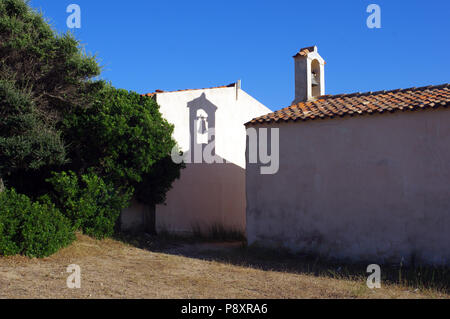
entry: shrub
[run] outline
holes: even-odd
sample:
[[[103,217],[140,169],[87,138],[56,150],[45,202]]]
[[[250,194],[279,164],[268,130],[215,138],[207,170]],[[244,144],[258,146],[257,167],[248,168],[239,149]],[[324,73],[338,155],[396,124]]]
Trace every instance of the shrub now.
[[[69,220],[62,215],[58,209],[47,199],[43,198],[42,202],[32,202],[27,196],[16,193],[14,190],[6,190],[0,194],[0,255],[9,256],[18,254],[22,254],[31,257],[46,257],[56,252],[61,248],[66,246],[72,242],[75,238],[74,234],[71,229]]]
[[[100,239],[112,236],[114,232],[114,228],[122,209],[128,206],[131,196],[129,191],[122,195],[119,191],[114,189],[113,185],[107,183],[101,178],[91,172],[80,177],[73,172],[69,172],[53,173],[53,177],[47,180],[53,185],[54,193],[53,200],[61,210],[71,221],[74,230],[82,230],[84,234]]]
[[[21,251],[21,245],[20,243],[21,239],[20,228],[24,218],[24,213],[31,207],[29,198],[23,195],[19,195],[13,191],[4,190],[0,195],[0,255],[9,256],[19,254]]]

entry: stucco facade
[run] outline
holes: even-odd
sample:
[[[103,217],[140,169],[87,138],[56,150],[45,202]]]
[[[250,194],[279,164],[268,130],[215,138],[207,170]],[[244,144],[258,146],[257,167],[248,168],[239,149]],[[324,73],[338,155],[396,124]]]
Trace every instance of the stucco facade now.
[[[259,164],[248,164],[246,172],[247,214],[247,234],[249,243],[273,247],[285,247],[293,251],[311,253],[354,261],[387,262],[415,262],[437,264],[450,264],[450,108],[432,109],[319,120],[250,125],[258,128],[279,128],[280,167],[278,173],[273,175],[261,175]]]
[[[221,227],[227,230],[245,232],[245,172],[246,162],[245,158],[246,138],[245,123],[253,118],[271,111],[249,95],[236,84],[236,86],[169,92],[160,92],[154,95],[163,116],[175,127],[173,136],[188,160],[179,180],[175,181],[172,189],[168,192],[166,204],[155,207],[155,227],[157,232],[166,231],[174,233],[189,233],[199,230],[205,233],[215,227]],[[134,205],[122,214],[122,225],[135,225],[127,228],[137,228],[146,209]],[[208,146],[215,159],[212,163],[202,157]]]

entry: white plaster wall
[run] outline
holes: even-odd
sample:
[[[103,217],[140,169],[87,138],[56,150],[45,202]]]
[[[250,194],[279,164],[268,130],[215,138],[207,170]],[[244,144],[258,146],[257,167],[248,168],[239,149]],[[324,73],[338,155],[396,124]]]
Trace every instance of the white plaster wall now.
[[[161,93],[157,95],[157,103],[161,106],[160,111],[169,122],[175,125],[174,136],[182,150],[186,152],[190,146],[189,111],[187,104],[203,95],[211,103],[218,107],[215,115],[216,145],[216,154],[227,161],[223,164],[187,164],[186,169],[182,170],[180,180],[176,181],[167,195],[166,205],[157,205],[156,210],[156,225],[157,231],[182,232],[187,233],[192,232],[195,227],[200,227],[201,231],[208,232],[212,226],[219,225],[229,230],[245,231],[245,163],[246,133],[244,124],[255,117],[269,113],[270,110],[242,90],[238,89],[238,96],[236,100],[236,88],[223,88]]]
[[[324,256],[371,262],[400,262],[403,257],[406,264],[414,259],[418,262],[440,264],[450,264],[450,108],[420,111],[293,123],[274,124],[266,127],[280,127],[280,169],[277,175],[259,175],[259,165],[247,165],[247,234],[249,243],[275,247],[281,246],[296,251],[316,253]]]

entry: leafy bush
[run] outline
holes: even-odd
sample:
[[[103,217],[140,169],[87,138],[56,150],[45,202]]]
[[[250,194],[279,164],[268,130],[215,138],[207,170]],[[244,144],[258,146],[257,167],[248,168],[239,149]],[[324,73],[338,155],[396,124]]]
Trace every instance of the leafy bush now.
[[[31,257],[46,257],[56,252],[61,248],[66,246],[74,240],[75,236],[71,229],[69,220],[62,215],[58,209],[47,199],[43,198],[41,202],[32,202],[27,196],[16,193],[14,190],[5,190],[0,195],[0,255],[8,256],[12,255],[21,254]]]
[[[91,172],[87,174],[83,175],[79,178],[74,172],[70,171],[69,172],[53,173],[53,177],[47,180],[53,185],[55,192],[53,200],[61,210],[71,221],[74,230],[82,230],[85,234],[99,239],[112,236],[114,232],[114,227],[123,208],[127,207],[131,196],[130,191],[123,194],[114,189],[113,185],[104,182],[104,180]]]

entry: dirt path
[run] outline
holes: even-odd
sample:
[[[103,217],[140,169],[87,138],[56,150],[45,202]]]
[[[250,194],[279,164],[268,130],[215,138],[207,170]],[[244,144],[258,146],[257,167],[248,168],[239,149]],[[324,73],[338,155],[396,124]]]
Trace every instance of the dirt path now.
[[[362,280],[342,280],[304,274],[244,267],[221,261],[211,261],[204,258],[209,250],[230,250],[235,246],[187,245],[169,247],[163,252],[154,252],[137,248],[113,240],[97,241],[80,235],[78,241],[71,246],[48,258],[39,260],[20,257],[0,258],[0,298],[411,298],[450,297],[433,291],[419,292],[397,286],[388,286],[375,290],[369,290]],[[82,289],[67,289],[66,280],[69,275],[66,271],[67,265],[76,264],[81,267]]]

